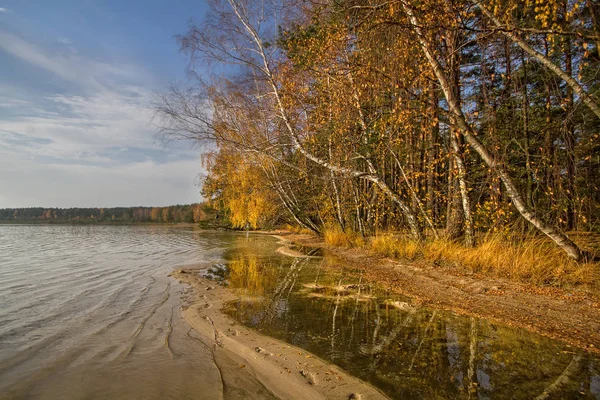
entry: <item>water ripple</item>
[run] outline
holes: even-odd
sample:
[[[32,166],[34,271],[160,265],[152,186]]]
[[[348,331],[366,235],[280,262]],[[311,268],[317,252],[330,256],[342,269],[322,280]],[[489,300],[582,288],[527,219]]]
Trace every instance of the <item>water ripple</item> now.
[[[173,358],[170,340],[175,324],[173,312],[180,300],[166,275],[176,266],[209,262],[220,258],[224,242],[218,235],[201,235],[189,228],[152,226],[0,226],[0,352],[0,391],[26,397],[31,388],[46,381],[46,376],[62,369],[121,361],[124,354],[131,355],[152,350],[156,357],[166,357],[162,352],[166,348],[168,360]],[[124,366],[114,364],[115,371]],[[142,362],[137,368],[145,369]]]

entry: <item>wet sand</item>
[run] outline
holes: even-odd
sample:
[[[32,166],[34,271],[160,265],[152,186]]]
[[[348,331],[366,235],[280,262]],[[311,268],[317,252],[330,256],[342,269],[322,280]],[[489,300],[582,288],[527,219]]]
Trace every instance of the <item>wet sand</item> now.
[[[182,283],[192,286],[193,290],[183,298],[182,314],[192,328],[196,338],[211,350],[213,362],[220,372],[223,399],[266,399],[270,398],[291,399],[386,399],[387,397],[374,387],[347,374],[338,368],[299,348],[258,333],[235,322],[221,311],[224,304],[237,298],[231,291],[218,285],[213,281],[201,277],[202,267],[181,269],[170,275]]]

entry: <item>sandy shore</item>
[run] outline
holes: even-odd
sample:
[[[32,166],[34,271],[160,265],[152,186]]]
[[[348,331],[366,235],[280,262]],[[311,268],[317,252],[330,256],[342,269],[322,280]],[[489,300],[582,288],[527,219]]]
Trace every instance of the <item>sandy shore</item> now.
[[[301,349],[278,340],[260,334],[235,322],[221,311],[225,302],[235,300],[236,296],[229,290],[199,276],[199,268],[186,268],[173,272],[171,276],[183,283],[191,286],[193,290],[183,298],[182,314],[193,330],[195,337],[211,349],[214,363],[220,372],[223,389],[223,397],[227,399],[266,399],[270,398],[291,399],[387,399],[385,395],[370,385],[347,374],[338,368]]]

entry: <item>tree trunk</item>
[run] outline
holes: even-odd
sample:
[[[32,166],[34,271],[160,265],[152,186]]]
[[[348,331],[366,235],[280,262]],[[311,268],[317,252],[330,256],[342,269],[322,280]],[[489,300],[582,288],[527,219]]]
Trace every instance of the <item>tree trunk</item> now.
[[[574,100],[573,91],[570,86],[566,86],[566,104],[564,124],[565,149],[566,153],[566,173],[567,171],[565,186],[566,210],[566,229],[571,230],[575,229],[576,223],[575,206],[575,169],[576,165],[575,154],[575,138],[573,118],[573,112]],[[564,37],[565,55],[565,71],[568,76],[572,76],[572,59],[571,42],[570,38]]]
[[[466,180],[467,176],[467,171],[463,149],[463,142],[458,132],[455,131],[456,124],[451,114],[451,124],[453,127],[450,131],[450,143],[458,174],[457,177],[461,202],[459,204],[462,208],[465,238],[465,243],[466,247],[474,247],[475,243],[474,224],[471,209],[471,203],[469,197],[468,188]],[[458,33],[453,32],[449,41],[449,45],[450,59],[449,66],[451,77],[450,82],[453,95],[459,106],[461,102],[460,81],[460,53],[457,49],[459,44],[459,38]]]
[[[517,35],[513,31],[513,27],[510,26],[511,30],[502,29],[500,32],[521,47],[524,51],[551,71],[561,79],[565,81],[570,88],[574,91],[598,118],[600,118],[600,107],[596,102],[574,78],[556,65],[547,57],[533,48]],[[497,28],[505,28],[495,16],[477,0],[472,0],[475,5],[490,19]]]
[[[334,194],[335,202],[334,206],[336,210],[336,214],[339,225],[343,232],[345,231],[345,225],[343,216],[342,212],[341,203],[338,187],[337,186],[335,173],[330,169],[330,176],[333,190]],[[329,144],[329,155],[330,161],[332,158],[332,145],[330,139]]]
[[[427,210],[433,221],[435,221],[437,217],[437,202],[438,204],[436,188],[437,150],[437,142],[439,134],[438,109],[438,97],[433,82],[430,88],[430,113],[432,118],[428,141],[426,173],[427,187],[426,202]]]
[[[462,201],[462,206],[465,228],[465,246],[470,247],[475,247],[474,225],[466,179],[467,174],[461,150],[458,143],[458,138],[454,137],[454,132],[450,132],[451,138],[451,145],[452,143],[454,157],[458,172],[458,180],[460,192],[460,197]]]
[[[499,175],[514,206],[523,217],[551,239],[572,258],[578,261],[583,261],[586,257],[579,247],[561,231],[545,223],[533,213],[524,201],[516,186],[503,166],[497,162],[479,140],[476,133],[468,123],[452,92],[451,87],[441,65],[434,55],[431,45],[423,34],[418,20],[406,0],[401,0],[403,9],[408,16],[413,29],[422,48],[439,82],[451,112],[454,116],[456,123],[466,140],[479,155],[485,163]]]
[[[523,130],[525,142],[524,150],[526,159],[526,180],[527,184],[526,189],[526,204],[534,210],[533,191],[533,173],[531,161],[530,146],[529,117],[529,97],[527,87],[528,78],[527,77],[527,66],[523,51],[521,54],[521,62],[523,70],[522,97]]]
[[[585,2],[588,8],[591,16],[593,31],[595,35],[596,41],[595,40],[596,48],[596,57],[600,60],[600,5],[597,0],[589,0]]]

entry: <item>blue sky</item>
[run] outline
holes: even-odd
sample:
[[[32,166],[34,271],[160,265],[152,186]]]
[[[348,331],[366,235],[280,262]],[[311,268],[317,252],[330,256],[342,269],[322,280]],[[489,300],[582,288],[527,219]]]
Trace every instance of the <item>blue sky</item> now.
[[[170,83],[185,83],[186,57],[179,54],[174,35],[184,32],[190,18],[200,22],[207,8],[203,1],[181,0],[128,0],[112,1],[90,0],[0,0],[0,207],[58,207],[164,205],[199,201],[198,175],[201,171],[199,152],[190,145],[181,143],[165,147],[155,136],[156,129],[152,123],[152,102],[155,94],[164,91]]]

